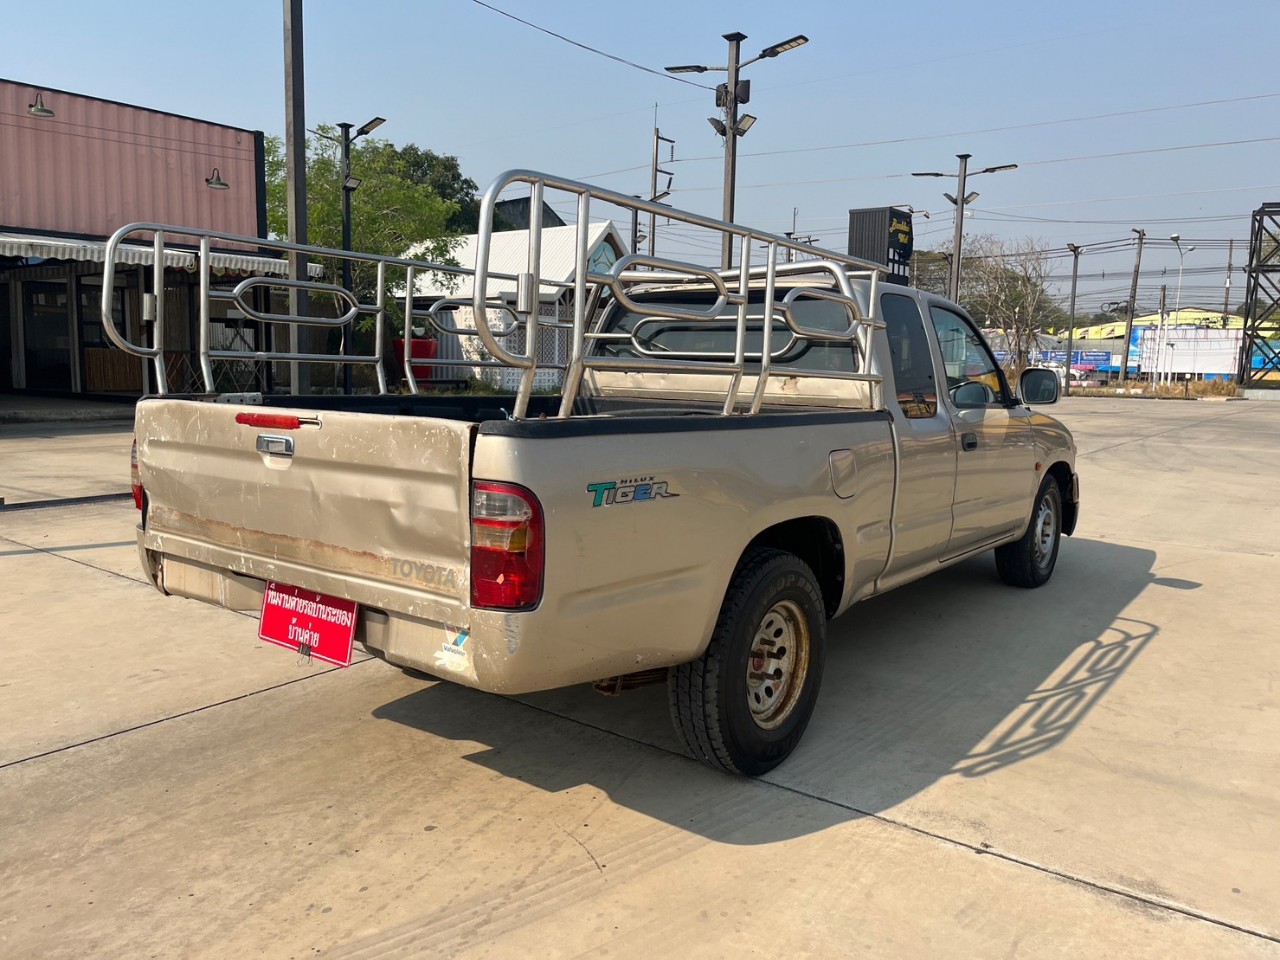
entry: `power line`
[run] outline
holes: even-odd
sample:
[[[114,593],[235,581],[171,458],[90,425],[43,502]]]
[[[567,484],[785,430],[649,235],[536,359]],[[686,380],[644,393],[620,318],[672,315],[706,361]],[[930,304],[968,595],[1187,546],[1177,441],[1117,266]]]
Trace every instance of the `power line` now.
[[[1193,223],[1226,222],[1249,218],[1250,214],[1241,214],[1193,217],[1160,218],[1138,217],[1111,219],[1068,219],[1040,217],[1007,213],[994,213],[987,216],[974,215],[974,220],[1013,221],[1025,221],[1037,223],[1119,225],[1140,221],[1147,224],[1156,223]]]
[[[1280,136],[1246,140],[1213,142],[1198,144],[1188,144],[1096,155],[1019,162],[1019,166],[1023,167],[1116,158],[1186,150],[1264,143],[1280,141]],[[737,189],[757,189],[856,182],[876,180],[904,179],[912,175],[905,173],[817,179],[753,184],[740,184]],[[680,192],[704,192],[723,189],[719,186],[683,187]],[[1191,195],[1195,191],[1185,194],[1170,194],[1165,196]],[[1067,202],[1091,202],[1087,201],[1062,201]],[[1232,188],[1237,189],[1257,189],[1253,188]],[[1266,185],[1268,189],[1275,185]]]
[[[1228,98],[1123,111],[1017,124],[947,133],[828,145],[739,154],[741,158],[783,155],[921,142],[957,137],[970,136],[1083,122],[1210,106],[1277,98],[1280,93],[1267,93],[1234,98]],[[722,160],[720,155],[681,158],[675,162],[683,163]]]
[[[610,53],[603,51],[521,18],[481,0],[471,0],[476,4],[505,17],[584,50],[653,75],[709,90],[713,88],[687,79],[650,68]]]

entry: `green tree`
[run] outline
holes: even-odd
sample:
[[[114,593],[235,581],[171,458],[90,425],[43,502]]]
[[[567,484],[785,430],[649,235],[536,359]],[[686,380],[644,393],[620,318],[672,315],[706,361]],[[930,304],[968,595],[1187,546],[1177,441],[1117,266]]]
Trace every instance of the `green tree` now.
[[[449,232],[457,234],[472,234],[478,231],[480,201],[477,195],[478,187],[474,181],[462,175],[458,159],[450,155],[438,154],[410,143],[398,149],[382,140],[378,148],[396,151],[410,181],[430,188],[441,198],[458,206],[446,225]]]
[[[439,156],[411,144],[401,148],[385,140],[363,138],[352,145],[351,173],[363,181],[352,197],[352,249],[363,252],[400,257],[411,244],[427,241],[430,245],[424,257],[447,263],[453,243],[451,222],[462,210],[457,197],[465,198],[469,180],[449,181],[448,170],[458,171],[456,158]],[[340,248],[342,231],[340,146],[325,137],[307,138],[308,237],[310,245]],[[268,229],[273,238],[287,236],[287,183],[282,141],[277,137],[266,138],[266,162]],[[371,292],[376,274],[372,266],[356,265],[352,283],[362,296]],[[337,282],[341,265],[336,261],[324,263],[327,281]],[[338,137],[336,128],[320,126],[319,133]],[[450,197],[442,196],[437,189],[450,191]]]

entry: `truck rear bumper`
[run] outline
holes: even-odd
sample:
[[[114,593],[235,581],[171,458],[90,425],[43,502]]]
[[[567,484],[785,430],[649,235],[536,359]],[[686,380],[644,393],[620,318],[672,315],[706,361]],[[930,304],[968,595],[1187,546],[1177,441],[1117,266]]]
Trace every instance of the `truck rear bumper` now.
[[[398,595],[395,606],[380,600],[396,589],[331,572],[239,553],[167,533],[138,529],[139,562],[155,586],[166,594],[190,598],[240,612],[259,613],[268,579],[357,601],[360,605],[355,640],[370,652],[395,665],[411,668],[486,692],[513,694],[544,690],[655,667],[668,666],[690,658],[676,651],[649,651],[645,657],[567,639],[544,610],[514,613],[473,609],[465,604],[454,615],[422,616],[404,609],[410,602]],[[428,596],[412,602],[426,609],[448,608]]]

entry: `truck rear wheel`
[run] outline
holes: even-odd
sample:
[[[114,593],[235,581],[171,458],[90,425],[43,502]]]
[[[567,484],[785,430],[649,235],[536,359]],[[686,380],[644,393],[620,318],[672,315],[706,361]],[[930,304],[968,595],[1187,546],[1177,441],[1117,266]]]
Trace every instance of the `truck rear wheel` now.
[[[1062,527],[1062,492],[1056,480],[1050,475],[1042,483],[1037,494],[1028,528],[1018,541],[996,548],[995,555],[997,570],[1002,580],[1008,585],[1029,588],[1040,587],[1049,580],[1053,572],[1058,554]]]
[[[796,556],[773,548],[749,551],[734,574],[706,652],[699,660],[672,668],[668,676],[669,700],[674,727],[693,756],[714,768],[750,776],[759,776],[780,764],[797,745],[813,713],[824,667],[826,620],[821,593],[810,568]]]

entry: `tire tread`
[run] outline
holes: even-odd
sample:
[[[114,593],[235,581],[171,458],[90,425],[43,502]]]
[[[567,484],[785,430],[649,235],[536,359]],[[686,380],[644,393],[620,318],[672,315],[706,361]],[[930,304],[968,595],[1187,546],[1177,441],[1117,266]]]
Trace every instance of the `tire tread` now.
[[[756,548],[746,554],[731,579],[706,652],[697,660],[674,667],[669,672],[668,697],[671,716],[677,732],[694,757],[713,767],[734,774],[745,774],[734,761],[728,748],[726,731],[722,728],[720,702],[720,673],[724,666],[723,649],[733,635],[744,612],[744,604],[739,602],[751,583],[772,565],[787,566],[799,564],[812,586],[816,582],[808,565],[793,554],[773,548]]]

